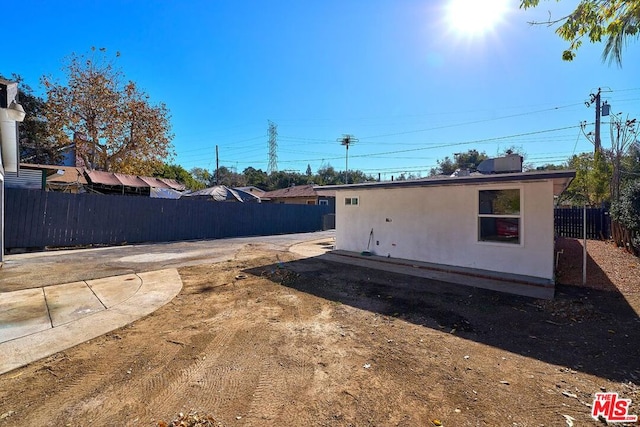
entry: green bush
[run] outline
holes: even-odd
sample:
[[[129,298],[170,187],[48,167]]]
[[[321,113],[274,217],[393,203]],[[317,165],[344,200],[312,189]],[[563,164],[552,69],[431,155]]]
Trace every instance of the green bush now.
[[[636,180],[628,183],[621,192],[620,200],[612,204],[611,211],[611,215],[612,219],[618,222],[631,232],[632,239],[632,243],[636,249],[640,249],[640,180]]]

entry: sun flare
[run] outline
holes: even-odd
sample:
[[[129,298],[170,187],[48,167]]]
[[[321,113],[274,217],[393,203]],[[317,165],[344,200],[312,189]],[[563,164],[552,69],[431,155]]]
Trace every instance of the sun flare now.
[[[498,24],[503,20],[508,8],[508,0],[449,0],[447,8],[447,20],[451,29],[460,36],[473,37],[481,36],[493,31]]]

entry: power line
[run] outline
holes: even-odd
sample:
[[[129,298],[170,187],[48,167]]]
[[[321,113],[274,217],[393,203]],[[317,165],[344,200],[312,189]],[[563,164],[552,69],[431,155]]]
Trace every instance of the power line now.
[[[363,137],[363,139],[402,135],[407,134],[424,132],[433,130],[437,130],[460,126],[464,126],[474,124],[483,123],[510,118],[519,117],[532,114],[537,114],[542,112],[553,111],[578,105],[583,105],[580,103],[576,103],[563,106],[528,112],[499,117],[488,119],[477,120],[466,122],[447,125],[437,126],[431,128],[400,132],[373,136]]]

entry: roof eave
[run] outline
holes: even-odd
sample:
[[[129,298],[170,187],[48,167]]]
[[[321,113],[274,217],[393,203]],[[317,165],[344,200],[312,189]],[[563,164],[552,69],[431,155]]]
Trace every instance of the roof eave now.
[[[461,177],[399,181],[373,182],[354,184],[316,187],[316,189],[331,190],[359,190],[389,188],[424,187],[429,186],[464,185],[475,184],[488,184],[493,183],[525,181],[554,180],[554,195],[555,193],[555,182],[558,181],[563,192],[575,176],[575,170],[563,170],[561,171],[541,171],[503,174],[481,175],[476,175]]]

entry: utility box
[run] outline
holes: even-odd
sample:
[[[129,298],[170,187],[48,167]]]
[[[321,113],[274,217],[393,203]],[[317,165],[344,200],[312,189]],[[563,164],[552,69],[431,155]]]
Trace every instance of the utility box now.
[[[511,173],[522,172],[523,157],[517,154],[509,154],[508,156],[502,157],[486,159],[479,164],[477,168],[478,172],[485,174],[490,174]]]

